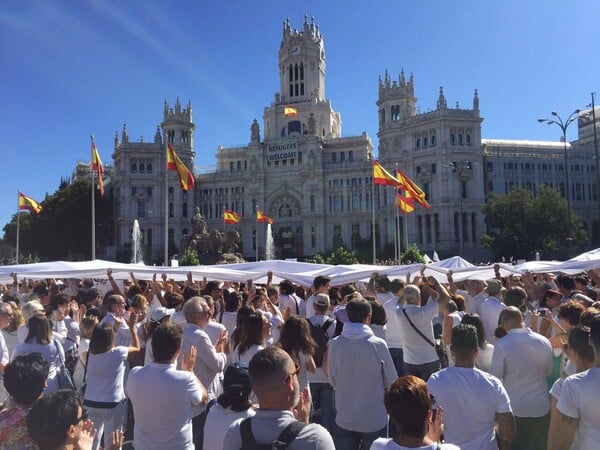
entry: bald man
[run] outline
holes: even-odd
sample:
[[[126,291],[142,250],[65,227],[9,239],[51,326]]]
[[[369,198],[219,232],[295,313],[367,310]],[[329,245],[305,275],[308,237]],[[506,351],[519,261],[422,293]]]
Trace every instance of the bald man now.
[[[511,306],[501,311],[498,325],[507,331],[507,335],[498,340],[494,349],[490,373],[501,380],[508,393],[516,420],[517,428],[517,433],[512,446],[513,450],[531,450],[546,449],[550,406],[546,378],[552,371],[552,348],[548,339],[526,327],[521,313],[518,308]]]

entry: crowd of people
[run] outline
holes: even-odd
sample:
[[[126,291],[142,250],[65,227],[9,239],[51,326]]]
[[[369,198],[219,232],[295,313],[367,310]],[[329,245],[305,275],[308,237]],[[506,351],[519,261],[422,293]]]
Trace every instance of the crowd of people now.
[[[147,280],[115,280],[108,269],[106,284],[91,280],[24,280],[14,275],[14,284],[0,287],[0,449],[187,449],[224,450],[270,448],[343,450],[366,449],[486,450],[595,449],[600,441],[600,410],[594,404],[600,393],[600,286],[595,271],[577,276],[531,274],[480,280],[454,281],[451,271],[444,282],[418,273],[392,280],[374,273],[369,282],[332,286],[328,276],[317,276],[309,288],[285,280],[273,285],[270,273],[266,285],[210,280],[193,280],[190,272],[185,282],[176,282],[163,275]]]

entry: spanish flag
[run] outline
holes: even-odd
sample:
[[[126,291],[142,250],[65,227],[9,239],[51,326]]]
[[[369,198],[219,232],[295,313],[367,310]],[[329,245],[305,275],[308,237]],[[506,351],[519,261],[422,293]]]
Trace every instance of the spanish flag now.
[[[287,117],[293,117],[297,116],[297,109],[292,107],[284,107],[284,116]]]
[[[186,191],[194,187],[195,183],[194,176],[181,160],[175,152],[173,147],[171,143],[167,143],[167,170],[172,170],[176,171],[178,175],[181,188]]]
[[[32,198],[27,196],[20,192],[19,193],[19,210],[27,210],[32,211],[39,214],[42,208],[40,204]]]
[[[228,210],[224,210],[223,216],[225,225],[226,224],[237,224],[240,222],[241,216],[235,212]]]
[[[414,199],[417,202],[426,209],[430,209],[430,205],[427,201],[425,192],[399,169],[396,171],[397,179],[401,184],[401,188],[411,195]]]
[[[91,136],[92,171],[97,173],[97,177],[99,190],[101,198],[104,194],[103,177],[104,168],[98,153],[94,140],[93,136]]]
[[[399,188],[403,187],[401,181],[385,170],[378,162],[379,161],[374,161],[373,166],[373,180],[375,184],[387,185],[392,186]]]
[[[257,222],[266,222],[270,224],[274,224],[274,220],[264,214],[261,210],[257,210],[256,214],[257,216]]]
[[[414,204],[415,200],[412,196],[408,191],[404,191],[405,193],[403,196],[402,191],[399,190],[396,197],[396,203],[398,207],[403,213],[408,214],[415,210]]]

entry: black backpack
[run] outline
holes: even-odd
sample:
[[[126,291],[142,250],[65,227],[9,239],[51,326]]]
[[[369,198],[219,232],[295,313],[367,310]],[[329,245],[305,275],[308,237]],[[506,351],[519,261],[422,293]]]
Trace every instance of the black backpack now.
[[[313,357],[315,363],[317,367],[322,367],[323,363],[324,355],[327,349],[327,345],[330,338],[327,332],[328,328],[334,323],[334,319],[326,318],[322,326],[314,325],[310,320],[309,323],[311,331],[311,335],[316,344],[317,344],[317,348]]]
[[[241,422],[240,427],[242,442],[241,450],[279,450],[286,449],[288,446],[308,424],[296,420],[292,422],[285,428],[274,442],[269,444],[259,444],[255,439],[251,429],[251,418],[246,418]]]

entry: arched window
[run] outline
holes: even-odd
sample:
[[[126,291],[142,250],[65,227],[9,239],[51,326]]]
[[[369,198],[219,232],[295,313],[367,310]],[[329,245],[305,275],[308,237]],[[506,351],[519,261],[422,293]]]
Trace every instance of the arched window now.
[[[137,164],[136,162],[132,162],[131,165],[131,172],[133,173],[137,173]]]

